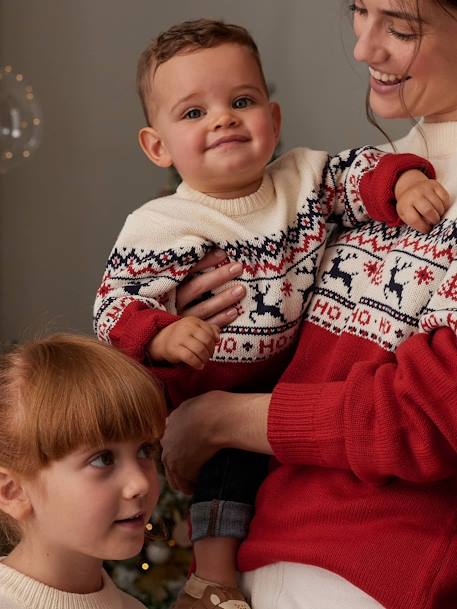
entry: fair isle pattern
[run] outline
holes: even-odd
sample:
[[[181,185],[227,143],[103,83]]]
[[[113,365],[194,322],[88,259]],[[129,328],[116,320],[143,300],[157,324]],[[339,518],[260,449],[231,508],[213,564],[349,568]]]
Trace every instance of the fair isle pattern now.
[[[386,350],[393,351],[410,336],[419,332],[429,332],[438,327],[448,326],[455,331],[457,327],[457,226],[455,220],[443,220],[426,236],[408,228],[390,228],[378,223],[370,223],[339,237],[326,251],[318,281],[320,287],[315,290],[306,314],[306,319],[338,335],[345,332],[373,341]]]
[[[271,174],[275,181],[275,165],[282,173],[280,180],[296,184],[296,199],[280,203],[287,206],[288,213],[280,215],[283,224],[278,225],[276,207],[281,204],[272,200],[264,214],[274,212],[270,234],[260,234],[255,226],[249,227],[250,239],[225,240],[224,214],[219,213],[218,221],[223,218],[219,232],[220,238],[209,240],[203,225],[199,231],[201,238],[183,239],[178,247],[164,249],[154,247],[155,231],[160,231],[160,226],[155,226],[150,235],[151,249],[132,247],[135,238],[129,239],[122,233],[109,258],[95,306],[95,326],[98,337],[109,342],[110,333],[130,303],[138,301],[149,307],[175,313],[174,300],[176,286],[183,281],[196,262],[216,245],[225,251],[230,259],[242,262],[244,269],[242,277],[236,280],[237,284],[244,283],[248,294],[239,309],[240,314],[236,322],[223,330],[212,360],[226,362],[252,362],[267,359],[284,349],[295,339],[300,321],[313,287],[327,237],[326,222],[335,211],[347,226],[354,226],[366,219],[366,211],[359,195],[359,183],[364,174],[375,167],[384,154],[370,147],[346,152],[331,158],[321,152],[319,172],[306,166],[300,168],[309,183],[314,175],[318,175],[320,182],[303,191],[302,184],[303,178],[294,166],[289,167],[290,160],[274,164]],[[179,206],[179,199],[173,197],[153,202],[155,212],[172,201]],[[180,223],[193,222],[181,212]],[[199,203],[191,201],[192,209],[196,210]],[[188,235],[190,227],[186,225],[182,232]],[[246,222],[243,227],[246,234]]]

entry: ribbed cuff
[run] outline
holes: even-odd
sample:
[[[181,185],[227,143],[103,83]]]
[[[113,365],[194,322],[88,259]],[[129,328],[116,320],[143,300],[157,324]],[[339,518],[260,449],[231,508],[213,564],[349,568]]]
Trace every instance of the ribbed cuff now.
[[[160,330],[180,319],[178,316],[172,315],[164,311],[149,308],[142,302],[137,301],[132,303],[126,308],[118,322],[110,333],[110,339],[112,344],[134,359],[141,363],[145,362],[147,346]]]
[[[401,226],[403,223],[398,216],[396,209],[395,186],[400,176],[405,172],[412,169],[420,170],[429,178],[435,179],[436,175],[434,168],[429,161],[417,155],[406,153],[404,154],[386,154],[379,162],[375,169],[365,174],[361,180],[359,188],[361,197],[369,214],[372,219],[383,222],[390,226]]]
[[[313,384],[299,384],[281,383],[276,386],[270,405],[268,423],[268,438],[277,459],[284,464],[311,465],[334,467],[345,467],[347,460],[345,449],[343,424],[344,394],[344,382]]]

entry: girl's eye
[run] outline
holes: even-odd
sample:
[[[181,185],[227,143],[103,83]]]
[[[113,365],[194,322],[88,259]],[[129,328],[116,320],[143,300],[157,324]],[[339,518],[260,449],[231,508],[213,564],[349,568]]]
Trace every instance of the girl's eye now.
[[[235,109],[243,109],[247,107],[252,105],[254,102],[249,98],[245,97],[241,97],[233,101],[232,106]]]
[[[110,451],[105,451],[94,458],[90,461],[90,465],[97,468],[103,468],[108,467],[114,464],[114,454]]]
[[[418,34],[414,33],[408,33],[410,34],[399,32],[392,27],[389,27],[388,30],[389,34],[402,41],[407,41],[405,42],[417,40],[418,36]]]
[[[354,3],[353,3],[349,5],[349,9],[351,12],[363,15],[367,13],[367,10],[359,6]]]
[[[184,116],[185,119],[197,119],[203,116],[203,112],[199,109],[195,108],[192,108],[185,113]]]
[[[144,459],[152,460],[155,459],[156,453],[156,448],[154,444],[148,443],[146,444],[145,444],[139,449],[138,453],[138,457]]]

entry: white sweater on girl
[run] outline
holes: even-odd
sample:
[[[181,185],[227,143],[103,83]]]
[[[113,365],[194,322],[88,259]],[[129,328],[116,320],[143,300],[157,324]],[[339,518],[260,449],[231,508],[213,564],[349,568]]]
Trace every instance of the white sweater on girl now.
[[[97,592],[85,594],[69,593],[51,587],[23,574],[4,564],[0,561],[0,609],[145,609],[144,605],[116,587],[105,571],[102,572],[103,580],[103,587]]]

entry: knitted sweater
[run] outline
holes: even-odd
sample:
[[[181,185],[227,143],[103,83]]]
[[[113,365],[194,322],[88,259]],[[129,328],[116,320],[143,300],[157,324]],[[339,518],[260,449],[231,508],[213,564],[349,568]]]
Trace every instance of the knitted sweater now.
[[[417,128],[397,143],[398,151],[428,154],[441,182],[455,201],[441,222],[426,236],[406,227],[389,228],[375,221],[339,234],[325,251],[315,289],[306,312],[296,356],[274,391],[269,411],[268,436],[278,463],[261,488],[249,536],[240,550],[240,569],[248,570],[283,560],[323,567],[344,577],[389,609],[455,609],[457,605],[457,342],[457,123],[422,124],[427,149]]]
[[[118,589],[103,570],[103,588],[98,592],[86,594],[80,594],[64,592],[48,586],[27,576],[4,564],[0,560],[0,609],[145,609],[144,605],[137,600]]]
[[[184,367],[156,367],[155,371],[167,380],[171,401],[177,403],[188,397],[214,388],[221,389],[268,390],[289,361],[303,311],[306,307],[325,245],[327,234],[326,222],[332,214],[338,215],[345,226],[353,227],[368,219],[359,194],[359,183],[363,181],[367,193],[366,202],[370,215],[377,218],[387,216],[395,223],[397,219],[392,203],[392,192],[398,173],[412,166],[423,166],[424,161],[408,155],[397,157],[369,148],[348,151],[332,158],[327,153],[301,148],[290,152],[269,166],[259,189],[253,195],[231,200],[220,200],[195,191],[185,184],[178,186],[177,194],[150,201],[129,216],[109,258],[105,274],[95,302],[95,330],[100,339],[111,342],[140,361],[144,360],[146,347],[159,330],[176,320],[175,289],[199,260],[216,245],[224,250],[229,258],[243,263],[243,275],[235,280],[248,288],[238,319],[223,330],[213,356],[203,373]]]

